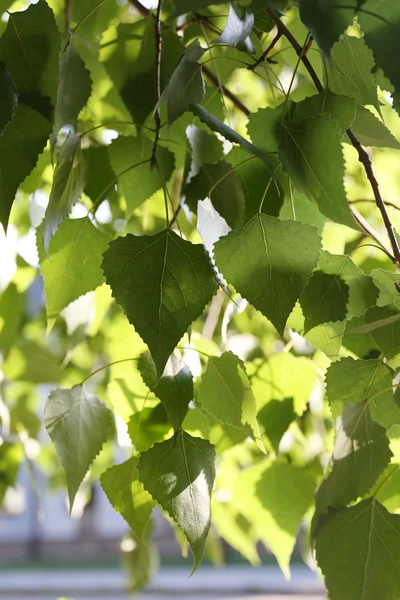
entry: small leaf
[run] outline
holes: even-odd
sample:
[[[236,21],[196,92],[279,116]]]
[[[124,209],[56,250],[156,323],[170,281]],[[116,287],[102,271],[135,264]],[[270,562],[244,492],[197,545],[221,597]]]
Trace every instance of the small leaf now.
[[[188,405],[193,399],[194,392],[193,387],[193,378],[189,368],[173,354],[169,358],[162,376],[159,380],[155,365],[150,353],[143,353],[138,360],[138,368],[147,387],[160,399],[166,410],[170,420],[174,427],[175,431],[180,428],[188,410]]]
[[[344,320],[346,316],[348,299],[349,299],[349,287],[340,276],[329,274],[318,270],[313,273],[300,299],[300,303],[306,318],[305,325],[306,332],[320,324],[330,322],[336,322]]]
[[[175,166],[174,156],[168,149],[158,146],[156,157],[158,167],[152,169],[150,163],[152,153],[153,143],[149,138],[142,136],[138,138],[123,136],[119,136],[108,148],[108,153],[112,169],[118,179],[119,188],[125,198],[127,206],[126,217],[130,217],[135,209],[160,189],[169,181]],[[148,161],[139,165],[142,161]]]
[[[0,135],[4,128],[11,119],[18,101],[18,94],[12,76],[8,71],[4,62],[0,62]]]
[[[400,568],[400,516],[390,514],[374,497],[349,508],[342,508],[330,511],[319,528],[316,538],[316,559],[323,572],[331,600],[375,600],[379,598],[393,599],[400,597],[400,581],[398,575]]]
[[[255,48],[249,37],[254,25],[254,15],[249,12],[245,12],[243,17],[240,18],[232,4],[230,4],[228,16],[223,32],[214,42],[215,43],[227,44],[249,53],[255,53]]]
[[[60,65],[60,77],[57,94],[57,101],[55,111],[53,135],[56,136],[61,127],[67,124],[73,125],[78,117],[80,112],[87,102],[91,93],[91,76],[83,61],[75,49],[74,39],[71,35],[68,45],[61,56]]]
[[[400,283],[400,274],[382,269],[374,269],[371,274],[374,284],[379,290],[379,295],[376,304],[379,306],[383,306],[393,304],[400,308],[400,294],[397,288]]]
[[[320,238],[315,228],[297,221],[284,221],[260,214],[253,217],[244,228],[231,232],[216,243],[214,253],[216,265],[230,284],[257,309],[261,311],[274,325],[279,333],[283,333],[287,319],[318,261],[320,248]]]
[[[394,304],[383,307],[375,306],[368,311],[365,317],[366,322],[373,326],[369,331],[372,337],[381,350],[386,359],[394,359],[400,352],[400,311]]]
[[[199,103],[204,99],[205,93],[205,86],[202,74],[202,68],[198,61],[207,50],[202,48],[198,40],[194,40],[186,49],[183,56],[161,96],[160,104],[167,103],[168,122],[171,124],[185,112],[190,104]]]
[[[209,258],[206,254],[202,245],[194,245],[184,240],[169,229],[152,236],[140,236],[128,235],[111,242],[109,250],[104,254],[103,271],[116,299],[139,334],[148,345],[159,376],[163,371],[168,358],[191,323],[200,316],[205,307],[217,290],[217,285]]]
[[[171,439],[155,445],[140,456],[137,466],[140,480],[152,496],[177,524],[182,530],[187,538],[194,556],[194,572],[201,562],[210,524],[210,500],[215,475],[214,464],[215,455],[213,447],[208,441],[193,437],[180,429]]]
[[[385,125],[368,109],[363,107],[358,107],[355,120],[352,124],[351,128],[353,132],[359,140],[362,145],[375,147],[400,149],[400,144]]]
[[[372,419],[388,430],[393,424],[400,424],[400,409],[395,400],[392,384],[394,374],[391,368],[379,360],[357,360],[347,357],[333,364],[328,368],[326,376],[327,396],[334,415],[340,414],[343,410],[343,404],[368,403]]]
[[[145,540],[153,508],[155,503],[150,495],[144,488],[142,483],[137,479],[136,472],[137,459],[131,458],[123,463],[110,467],[101,475],[100,480],[103,489],[112,506],[117,512],[121,514],[130,527],[135,537],[141,542]]]
[[[197,202],[210,196],[213,205],[218,212],[226,221],[230,227],[237,228],[242,226],[245,201],[241,184],[237,175],[230,165],[225,161],[221,161],[216,164],[206,164],[201,167],[199,171],[190,181],[184,189],[187,204],[192,211],[196,212],[197,206]]]
[[[140,411],[131,416],[128,423],[128,433],[133,445],[138,452],[142,452],[147,450],[152,447],[155,443],[166,439],[171,433],[171,427],[169,418],[164,405],[160,403],[152,408],[147,406]]]
[[[306,195],[317,203],[320,211],[334,221],[348,226],[354,229],[359,229],[348,206],[344,185],[345,170],[341,144],[341,133],[334,121],[321,115],[303,120],[300,124],[292,123],[284,123],[279,151],[284,168],[292,178],[297,188]]]
[[[225,352],[219,357],[210,357],[205,372],[202,377],[197,393],[197,403],[204,411],[222,423],[244,430],[247,434],[255,440],[260,449],[264,450],[257,418],[256,402],[242,361],[231,352]]]
[[[97,396],[90,395],[82,385],[76,385],[70,389],[57,389],[52,391],[46,403],[44,414],[44,422],[46,430],[54,444],[66,473],[69,499],[71,512],[76,493],[91,464],[111,434],[113,427],[113,414]]]
[[[286,398],[281,401],[276,400],[272,400],[265,405],[257,415],[257,420],[264,429],[265,434],[270,441],[275,452],[278,452],[279,448],[279,444],[283,435],[289,427],[290,424],[295,420],[296,416],[293,405],[293,398]]]
[[[45,215],[43,230],[43,242],[46,253],[48,252],[50,242],[62,221],[66,218],[82,194],[86,180],[86,164],[82,155],[80,146],[81,140],[79,135],[72,134],[68,134],[61,148],[56,168],[54,172],[53,181],[49,202]]]
[[[380,106],[377,94],[377,89],[372,71],[375,66],[375,62],[372,52],[365,42],[364,38],[358,38],[346,35],[342,35],[339,40],[334,44],[331,54],[331,62],[327,62],[327,76],[329,88],[336,94],[353,97],[358,105],[373,105],[380,113]]]
[[[46,297],[46,310],[48,322],[55,320],[63,309],[82,295],[102,284],[104,279],[101,269],[102,255],[108,245],[109,237],[94,227],[88,218],[84,217],[80,219],[69,219],[63,222],[57,234],[50,244],[49,255],[45,251],[42,241],[42,228],[38,228],[37,241],[39,256],[39,262],[44,281]]]

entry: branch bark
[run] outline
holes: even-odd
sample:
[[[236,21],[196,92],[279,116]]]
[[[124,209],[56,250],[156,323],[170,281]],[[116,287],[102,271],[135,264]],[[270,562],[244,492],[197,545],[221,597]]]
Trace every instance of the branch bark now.
[[[393,258],[400,265],[400,249],[397,240],[394,228],[389,217],[379,189],[379,185],[374,174],[371,161],[368,154],[352,131],[348,128],[347,133],[354,148],[357,150],[359,161],[363,166],[367,177],[374,192],[375,202],[381,213],[384,224],[391,244]],[[322,92],[324,88],[318,76],[307,57],[302,54],[303,49],[285,25],[272,9],[266,7],[265,11],[277,27],[290,43],[302,61],[313,81],[318,92]],[[352,211],[353,215],[358,214],[357,220],[360,224],[359,217],[365,222],[365,221],[353,207]]]
[[[159,138],[161,126],[161,114],[159,104],[161,93],[161,65],[162,43],[161,20],[161,15],[163,0],[159,0],[157,8],[155,26],[156,61],[155,85],[156,99],[156,107],[154,116],[155,118],[156,127],[155,138],[152,152],[151,165],[154,166],[156,162],[156,154]]]

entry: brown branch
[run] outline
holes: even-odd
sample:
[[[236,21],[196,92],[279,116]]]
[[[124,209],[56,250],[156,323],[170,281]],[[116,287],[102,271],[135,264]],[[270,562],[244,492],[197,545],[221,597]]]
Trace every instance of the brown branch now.
[[[349,202],[350,204],[365,203],[371,203],[376,204],[375,199],[370,199],[362,198],[360,199],[350,200]],[[390,207],[400,211],[400,206],[397,205],[392,202],[388,201],[385,200],[385,206],[390,206]]]
[[[161,64],[162,44],[161,21],[161,15],[163,0],[159,0],[157,8],[155,24],[155,33],[156,55],[155,91],[156,93],[156,106],[154,115],[156,126],[155,138],[152,152],[151,167],[154,167],[156,160],[156,154],[159,138],[161,126],[161,113],[159,103],[160,103],[161,89]]]
[[[353,147],[357,150],[359,161],[363,166],[373,191],[376,204],[380,211],[392,248],[392,254],[395,261],[400,264],[400,249],[397,240],[394,228],[389,217],[379,189],[379,186],[374,174],[371,161],[368,154],[352,131],[349,128],[346,132],[349,137]],[[304,54],[303,49],[279,17],[277,17],[272,9],[266,7],[265,11],[277,27],[288,40],[302,61],[313,81],[318,92],[322,92],[324,88],[318,76],[307,57]],[[355,209],[352,208],[353,216],[355,216]],[[360,218],[362,216],[357,213]],[[355,219],[359,222],[359,218]]]
[[[275,46],[282,36],[282,31],[278,30],[276,35],[270,44],[260,57],[254,64],[247,67],[248,70],[250,70],[254,71],[260,64],[266,60],[270,52]]]
[[[70,29],[71,13],[71,0],[65,0],[64,14],[65,26],[67,35],[68,34]]]

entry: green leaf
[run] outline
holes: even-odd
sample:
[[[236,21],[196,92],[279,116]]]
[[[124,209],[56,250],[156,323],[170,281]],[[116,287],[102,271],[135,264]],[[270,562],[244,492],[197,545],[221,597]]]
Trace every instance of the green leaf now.
[[[317,203],[320,211],[334,221],[348,226],[354,229],[358,229],[348,205],[344,185],[344,178],[345,172],[341,144],[341,133],[335,122],[321,115],[306,119],[299,124],[286,122],[283,128],[279,152],[285,170],[289,173],[298,189]]]
[[[370,334],[387,359],[392,359],[400,353],[400,311],[394,304],[383,307],[374,307],[369,310],[365,318],[366,322],[373,326],[372,331],[370,328]]]
[[[42,242],[42,228],[38,228],[37,241],[40,267],[43,277],[46,296],[46,309],[48,322],[55,320],[63,309],[82,295],[102,284],[104,279],[101,269],[102,255],[108,245],[109,237],[101,232],[93,226],[88,217],[77,219],[69,219],[63,222],[51,244],[47,255]]]
[[[86,180],[86,165],[81,152],[81,136],[69,133],[61,148],[56,168],[54,172],[53,181],[49,202],[45,215],[43,229],[43,242],[46,253],[48,252],[50,242],[62,222],[68,215],[82,194]]]
[[[158,503],[171,517],[183,531],[190,545],[194,558],[194,571],[200,565],[210,524],[210,500],[215,475],[214,464],[215,453],[213,447],[208,441],[193,437],[180,429],[171,439],[154,445],[151,449],[141,454],[137,465],[139,476],[145,487]]]
[[[346,404],[342,414],[337,420],[335,441],[331,471],[318,489],[316,496],[317,515],[324,511],[330,506],[344,506],[368,493],[389,463],[393,455],[389,447],[389,440],[386,434],[386,430],[375,422],[371,417],[369,403],[364,403],[360,397],[358,404]]]
[[[313,273],[300,299],[301,307],[306,318],[305,327],[307,331],[322,323],[343,321],[345,319],[347,310],[347,305],[349,298],[349,287],[340,276],[329,274],[318,270]]]
[[[318,564],[323,571],[330,598],[334,600],[353,600],[357,599],[372,600],[379,598],[396,599],[400,594],[400,581],[398,575],[400,567],[400,516],[391,514],[374,498],[362,502],[353,507],[331,510],[319,529],[316,540],[316,557]]]
[[[18,94],[12,76],[8,71],[4,62],[0,62],[0,133],[2,132],[7,124],[11,119],[18,101]]]
[[[196,403],[207,413],[222,423],[244,430],[247,434],[254,439],[259,447],[264,450],[257,418],[256,402],[242,361],[231,352],[225,352],[219,357],[209,357],[206,370],[202,377],[197,393]]]
[[[335,120],[343,134],[352,124],[356,114],[356,107],[353,99],[343,95],[338,95],[326,89],[319,93],[309,97],[298,103],[296,103],[293,118],[294,123],[301,123],[305,118],[321,115],[326,115]]]
[[[110,247],[104,255],[103,270],[117,303],[121,305],[128,318],[144,341],[148,344],[159,376],[161,375],[169,356],[191,323],[200,316],[205,307],[217,290],[217,285],[209,258],[202,245],[194,245],[184,240],[169,229],[152,236],[140,236],[128,235],[111,242]]]
[[[346,321],[340,321],[338,322],[331,322],[323,323],[313,328],[306,333],[305,337],[310,344],[311,344],[323,352],[331,361],[335,361],[339,359],[343,336],[346,325]]]
[[[197,212],[197,204],[198,200],[202,200],[209,196],[216,210],[226,221],[230,227],[237,228],[242,225],[245,202],[243,192],[240,181],[236,173],[226,161],[221,161],[216,164],[204,164],[184,189],[187,204],[193,212]]]
[[[147,406],[140,411],[131,416],[128,423],[128,430],[129,436],[135,448],[139,453],[147,450],[152,447],[155,443],[165,439],[171,434],[171,427],[169,418],[164,405],[160,403],[152,408]]]
[[[153,142],[145,136],[137,138],[129,136],[119,136],[108,148],[108,153],[111,166],[118,180],[119,187],[126,200],[127,207],[126,216],[130,217],[134,210],[161,188],[169,181],[175,166],[174,156],[168,149],[158,146],[156,157],[158,167],[152,168],[150,163],[152,154]]]
[[[145,540],[154,505],[154,501],[150,495],[144,488],[142,483],[137,479],[136,470],[137,459],[131,458],[123,463],[110,467],[101,475],[100,480],[103,489],[112,506],[117,512],[121,514],[130,527],[135,537],[141,542]]]
[[[74,37],[71,36],[67,47],[62,54],[60,62],[60,79],[57,94],[57,101],[55,111],[53,134],[56,136],[61,127],[67,124],[74,125],[78,117],[80,112],[86,104],[90,96],[92,83],[90,74],[83,61],[75,49]]]
[[[219,535],[231,546],[239,552],[254,566],[259,565],[261,561],[258,554],[256,545],[257,539],[257,534],[256,529],[238,510],[231,502],[218,502],[214,495],[212,499],[212,521],[217,530]]]
[[[23,296],[18,290],[14,283],[10,283],[8,287],[0,294],[0,349],[4,352],[10,349],[15,342],[23,322],[24,301]]]
[[[391,463],[378,481],[373,494],[380,503],[390,512],[397,513],[400,503],[400,473],[399,464]]]
[[[7,228],[11,208],[18,188],[35,166],[39,156],[45,147],[52,128],[51,122],[36,110],[20,101],[17,106],[12,120],[5,128],[3,134],[0,138],[0,177],[2,184],[0,191],[0,222]]]
[[[204,99],[205,93],[205,86],[202,74],[202,68],[198,61],[206,51],[206,48],[202,48],[197,38],[186,48],[185,52],[171,78],[168,84],[164,89],[160,101],[160,105],[166,103],[167,107],[168,121],[170,125],[185,112],[190,104],[199,103]]]
[[[221,35],[213,42],[216,43],[227,44],[249,53],[255,53],[255,48],[249,37],[254,25],[254,15],[248,11],[244,13],[243,17],[239,17],[235,9],[230,3],[228,17]]]
[[[115,202],[116,205],[118,196],[112,184],[115,180],[115,176],[110,164],[107,146],[93,146],[82,150],[83,159],[86,163],[86,184],[83,192],[91,199],[93,203],[102,199],[108,199],[110,203]]]
[[[316,229],[306,224],[294,221],[281,221],[276,218],[258,214],[241,229],[231,232],[216,243],[214,254],[217,267],[231,285],[257,309],[272,322],[281,335],[284,330],[286,321],[318,261],[320,248],[320,238]]]
[[[15,485],[20,466],[24,458],[24,452],[22,444],[3,442],[0,446],[0,507],[2,506],[5,494],[8,487]]]
[[[400,275],[397,273],[380,269],[374,269],[371,274],[375,285],[379,290],[379,295],[376,304],[379,306],[385,306],[393,303],[396,307],[400,308],[400,293],[397,288],[397,285],[400,285]]]
[[[296,357],[290,353],[279,353],[271,356],[267,361],[258,359],[247,366],[252,388],[256,398],[258,411],[262,409],[265,405],[273,400],[284,401],[288,398],[293,399],[293,406],[296,414],[300,416],[304,413],[310,396],[316,384],[316,364],[304,357]]]
[[[331,54],[331,61],[326,64],[327,71],[328,87],[336,94],[341,94],[354,98],[357,104],[362,105],[373,105],[380,113],[380,106],[377,94],[377,89],[372,71],[375,66],[373,54],[366,44],[364,39],[343,35],[333,46]]]
[[[208,7],[211,3],[216,5],[221,4],[226,4],[225,0],[208,0],[172,0],[171,3],[174,11],[174,15],[177,16],[181,14],[186,13]]]
[[[55,21],[53,12],[44,0],[39,0],[39,2],[20,12],[9,13],[9,19],[6,30],[0,40],[0,60],[5,62],[8,70],[12,76],[19,95],[19,100],[35,108],[36,96],[48,97],[51,105],[55,106],[56,102],[59,70],[58,59],[60,48],[60,35]],[[50,114],[45,115],[50,118]]]
[[[214,135],[205,130],[194,125],[189,125],[186,130],[186,135],[189,141],[192,151],[192,156],[194,165],[216,163],[223,159],[223,146],[220,140]]]
[[[303,516],[312,505],[316,483],[316,473],[311,469],[296,466],[277,460],[273,462],[266,462],[243,471],[236,479],[234,490],[234,501],[249,521],[257,524],[257,531],[261,540],[277,559],[280,566],[286,577],[290,576],[289,564]]]
[[[90,395],[82,385],[76,385],[69,389],[57,389],[52,391],[46,403],[44,414],[44,422],[46,430],[54,444],[66,473],[69,499],[71,512],[76,493],[90,466],[113,430],[113,414],[97,396]]]
[[[279,448],[279,444],[283,435],[286,431],[291,423],[295,420],[296,416],[293,404],[293,398],[284,398],[282,401],[272,400],[265,405],[257,415],[257,420],[264,429],[265,434],[270,441],[275,452],[278,452]]]
[[[380,360],[356,360],[347,356],[329,367],[326,375],[327,397],[334,415],[340,414],[343,410],[343,404],[368,403],[372,419],[388,430],[393,424],[400,424],[400,408],[395,400],[392,385],[394,374],[391,368]]]
[[[400,32],[400,5],[396,2],[386,2],[383,0],[366,0],[361,6],[357,16],[361,28],[364,33],[366,43],[373,52],[377,66],[381,68],[386,76],[391,82],[395,88],[396,96],[400,93],[400,68],[397,61],[393,59],[397,51]]]
[[[330,51],[333,45],[338,39],[341,34],[352,24],[356,10],[359,4],[358,0],[349,0],[344,5],[342,0],[300,0],[299,2],[301,19],[311,33],[326,56],[329,57]]]
[[[251,114],[248,121],[247,129],[253,143],[262,152],[267,153],[276,153],[278,150],[282,127],[283,105],[279,105],[275,108],[266,107]]]
[[[162,377],[159,379],[157,375],[156,367],[150,353],[145,353],[140,356],[138,363],[138,368],[146,385],[162,402],[174,427],[175,431],[180,428],[188,410],[188,405],[193,399],[194,392],[193,387],[193,378],[190,369],[186,366],[184,362],[172,354],[168,361]]]
[[[353,132],[359,140],[362,145],[376,147],[400,149],[400,144],[386,126],[368,109],[363,107],[358,107],[357,110],[356,117],[351,127]]]

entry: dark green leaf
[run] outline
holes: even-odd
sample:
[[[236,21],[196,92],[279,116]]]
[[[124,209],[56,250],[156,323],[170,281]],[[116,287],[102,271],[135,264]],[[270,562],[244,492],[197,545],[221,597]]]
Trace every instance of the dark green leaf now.
[[[301,19],[321,48],[326,56],[329,56],[333,44],[338,40],[340,35],[352,24],[356,10],[359,4],[358,0],[348,0],[345,4],[340,0],[299,0]]]
[[[169,356],[191,323],[200,316],[204,308],[218,289],[211,264],[202,245],[193,245],[168,229],[153,236],[140,236],[129,235],[111,242],[109,250],[104,254],[103,269],[108,283],[111,287],[114,296],[139,334],[148,345],[157,369],[157,374],[161,375]]]
[[[51,392],[46,404],[44,414],[44,423],[47,431],[55,446],[66,473],[70,506],[71,511],[76,493],[91,464],[112,432],[113,426],[113,414],[97,396],[90,395],[82,385],[76,385],[70,389],[56,389]]]
[[[153,500],[149,493],[145,490],[142,483],[137,479],[136,470],[137,459],[131,458],[123,463],[110,467],[101,475],[100,480],[102,487],[114,509],[121,514],[128,524],[136,538],[141,542],[145,540],[154,504]]]
[[[184,189],[187,204],[193,212],[197,212],[197,202],[210,196],[212,203],[219,214],[225,219],[229,226],[235,229],[242,226],[245,201],[240,181],[236,173],[226,161],[221,161],[216,164],[204,164]]]
[[[38,229],[37,241],[40,267],[43,276],[46,295],[46,306],[47,318],[49,322],[56,319],[60,313],[68,304],[87,292],[92,290],[103,283],[104,279],[101,269],[102,256],[108,245],[109,237],[94,227],[88,217],[78,219],[67,219],[61,226],[51,244],[47,255],[42,242],[42,227]]]
[[[356,229],[358,228],[349,208],[344,187],[344,178],[345,172],[341,144],[341,133],[335,122],[321,115],[313,118],[307,118],[299,124],[291,123],[286,123],[283,128],[279,152],[285,169],[293,179],[298,189],[316,202],[321,212],[326,216],[337,222]]]
[[[12,77],[6,67],[5,63],[0,62],[0,134],[11,119],[18,101],[17,89],[16,88]]]
[[[141,411],[134,414],[130,417],[128,424],[128,432],[134,446],[137,451],[142,452],[152,447],[156,442],[160,442],[170,435],[171,431],[171,426],[169,418],[165,408],[162,404],[157,404],[154,408],[146,407]]]
[[[326,273],[319,270],[314,272],[301,296],[300,301],[303,312],[306,318],[305,327],[307,331],[322,323],[341,321],[345,319],[347,310],[347,305],[349,297],[349,287],[340,276]]]
[[[141,454],[137,465],[139,476],[145,487],[159,504],[171,517],[183,531],[190,545],[194,558],[194,571],[200,565],[210,524],[210,500],[215,475],[214,464],[215,453],[212,445],[206,440],[194,437],[183,431],[178,431],[173,437],[166,441],[156,444],[149,450]]]
[[[8,487],[15,485],[21,462],[23,461],[24,455],[22,444],[3,442],[0,446],[0,507],[2,506],[5,494]]]
[[[216,163],[223,159],[223,146],[220,140],[214,135],[194,125],[189,125],[186,130],[186,134],[192,149],[194,164],[198,165],[205,164]]]
[[[281,135],[283,112],[283,106],[281,105],[274,108],[267,107],[267,108],[260,109],[256,112],[251,114],[247,125],[247,129],[254,145],[261,151],[267,154],[277,152]]]
[[[283,435],[296,417],[293,405],[293,398],[286,398],[282,401],[272,400],[261,409],[257,416],[257,420],[264,429],[265,434],[270,441],[275,452],[278,452],[280,442]]]
[[[86,184],[84,189],[84,193],[89,196],[93,203],[102,199],[109,199],[110,202],[116,200],[117,196],[116,192],[112,184],[115,180],[115,176],[110,164],[108,153],[108,148],[105,146],[93,146],[86,149],[82,150],[82,156],[87,165],[86,174]]]
[[[235,9],[230,3],[228,17],[223,32],[214,42],[215,43],[228,44],[246,52],[253,53],[255,52],[255,48],[249,37],[254,25],[254,15],[248,11],[244,13],[243,17],[239,17]]]
[[[145,353],[140,356],[138,363],[138,368],[146,385],[162,402],[168,414],[170,420],[176,430],[180,428],[188,410],[188,405],[193,399],[193,378],[189,368],[183,362],[173,355],[171,355],[161,378],[158,378],[156,368],[153,359],[149,353]]]
[[[196,11],[199,9],[205,8],[212,4],[226,4],[225,0],[172,0],[171,3],[174,10],[174,14],[178,15],[192,11]]]
[[[293,221],[285,221],[259,214],[255,216],[244,228],[231,232],[216,243],[214,255],[217,266],[229,283],[270,320],[282,335],[286,321],[318,261],[320,249],[320,239],[316,229],[308,225]]]
[[[119,136],[108,148],[108,154],[112,168],[118,180],[120,190],[125,198],[127,206],[127,217],[129,218],[134,210],[168,182],[173,172],[175,163],[173,154],[167,149],[159,146],[156,155],[158,167],[152,168],[150,163],[153,145],[151,140],[143,136],[138,138]]]
[[[342,133],[351,126],[354,120],[356,112],[355,101],[347,96],[341,96],[333,93],[328,90],[324,90],[318,94],[309,97],[295,105],[293,120],[296,123],[300,123],[306,118],[319,115],[327,115],[336,121]]]
[[[376,147],[400,149],[400,144],[386,126],[368,109],[363,107],[358,107],[355,120],[352,124],[351,128],[353,132],[357,137],[362,145]]]
[[[53,181],[49,202],[45,215],[43,229],[43,242],[46,253],[48,252],[50,242],[62,221],[66,218],[82,194],[86,180],[86,164],[81,152],[81,136],[69,133],[61,148],[56,168],[54,172]]]
[[[197,403],[205,412],[223,423],[243,430],[254,439],[262,450],[263,445],[256,414],[257,414],[256,403],[244,366],[241,360],[231,352],[225,352],[219,357],[209,357],[207,368],[202,377],[197,393]]]
[[[362,105],[372,105],[380,112],[380,106],[377,95],[377,90],[372,71],[375,65],[373,54],[366,44],[363,38],[359,38],[343,35],[333,46],[331,54],[331,62],[327,62],[327,75],[329,88],[336,94],[341,94],[354,98],[357,104]]]
[[[400,311],[394,304],[383,307],[374,307],[370,309],[366,315],[366,323],[375,326],[370,332],[372,337],[387,359],[392,359],[400,353]]]
[[[316,539],[316,559],[323,572],[331,600],[375,600],[379,598],[396,599],[400,594],[400,581],[398,574],[400,567],[400,516],[390,514],[375,498],[361,502],[354,507],[331,510],[319,529]]]
[[[326,376],[327,396],[333,412],[336,416],[343,411],[343,404],[369,403],[370,415],[378,424],[387,429],[396,424],[400,424],[400,409],[394,398],[392,383],[394,372],[380,360],[357,360],[347,357],[331,365],[328,369]]]
[[[68,45],[62,55],[60,62],[60,79],[57,94],[57,102],[55,112],[53,133],[56,136],[61,127],[67,124],[74,125],[77,118],[80,112],[87,102],[91,92],[91,76],[82,59],[76,51],[73,37],[71,37]]]

